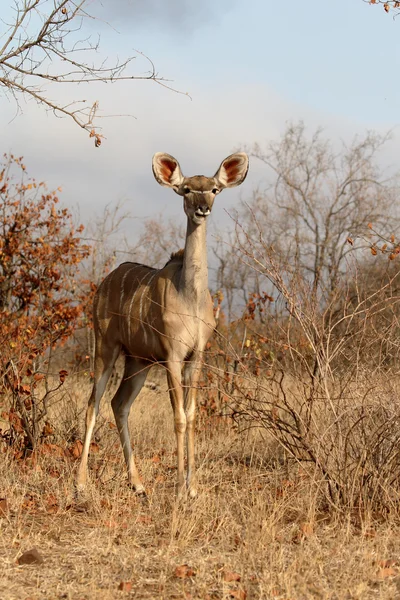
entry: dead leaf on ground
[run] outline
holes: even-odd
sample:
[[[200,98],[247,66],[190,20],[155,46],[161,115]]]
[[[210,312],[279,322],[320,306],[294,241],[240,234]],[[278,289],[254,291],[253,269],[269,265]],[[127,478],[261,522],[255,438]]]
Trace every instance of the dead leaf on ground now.
[[[123,581],[119,583],[118,590],[126,592],[130,592],[132,589],[132,582],[130,581]]]
[[[305,537],[309,537],[314,534],[313,524],[308,522],[305,522],[301,524],[300,528],[301,534]]]
[[[377,533],[375,529],[371,527],[371,528],[366,529],[363,533],[364,537],[369,538],[375,538]]]
[[[80,458],[82,453],[83,448],[83,444],[80,440],[76,440],[69,448],[69,452],[72,457],[72,458],[76,459]]]
[[[127,523],[123,521],[120,522],[114,519],[110,518],[103,521],[103,526],[110,529],[114,529],[118,528],[125,529],[127,528]]]
[[[47,472],[48,472],[48,475],[53,478],[58,479],[61,477],[61,472],[56,469],[52,467],[50,467]]]
[[[39,446],[39,448],[38,452],[42,455],[50,455],[52,456],[61,458],[61,457],[65,456],[65,450],[59,445],[45,442]]]
[[[382,580],[397,576],[399,574],[399,570],[393,567],[386,567],[384,568],[380,568],[377,574],[377,579]]]
[[[152,517],[149,515],[139,515],[137,518],[137,522],[139,523],[148,524],[152,523]]]
[[[100,449],[100,445],[96,442],[92,441],[90,445],[90,453],[95,454],[99,453]]]
[[[29,512],[36,511],[38,507],[38,504],[37,499],[32,496],[28,495],[24,497],[24,499],[21,506],[21,509]]]
[[[46,437],[54,435],[54,429],[49,421],[46,421],[42,431],[42,437]]]
[[[104,508],[112,508],[113,504],[110,498],[102,498],[100,502],[101,507]]]
[[[195,569],[190,566],[186,564],[184,564],[176,567],[174,571],[174,576],[182,579],[192,577],[196,575],[196,573]]]
[[[396,567],[400,566],[400,560],[396,559],[386,559],[384,560],[379,560],[377,563],[380,568],[385,568]]]
[[[238,582],[241,580],[241,576],[239,573],[227,570],[224,570],[222,576],[223,581],[228,583],[231,582]]]
[[[304,522],[299,525],[298,531],[294,532],[292,539],[292,543],[299,544],[303,542],[308,538],[312,536],[314,532],[313,526],[314,525],[308,522]]]
[[[0,517],[5,517],[7,516],[9,512],[9,508],[8,503],[6,498],[1,498],[0,501]]]
[[[45,499],[46,505],[46,509],[48,513],[54,514],[59,512],[59,505],[57,497],[53,494],[48,494],[46,498]]]
[[[244,589],[240,588],[236,590],[230,590],[229,595],[230,598],[233,598],[237,600],[246,600],[247,596],[247,592]]]

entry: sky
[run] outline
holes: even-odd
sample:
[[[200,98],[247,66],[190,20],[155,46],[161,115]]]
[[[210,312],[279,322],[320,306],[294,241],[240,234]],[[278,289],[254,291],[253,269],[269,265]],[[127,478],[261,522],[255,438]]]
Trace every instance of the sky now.
[[[86,22],[84,34],[101,35],[99,57],[122,58],[139,50],[152,59],[159,74],[170,80],[170,85],[190,96],[175,93],[152,82],[123,82],[111,85],[50,88],[50,95],[64,103],[80,98],[99,101],[103,115],[133,115],[102,119],[104,139],[101,147],[96,149],[87,134],[67,119],[58,119],[31,101],[21,103],[22,113],[17,114],[13,101],[0,95],[0,150],[24,156],[29,174],[48,183],[50,188],[62,187],[61,201],[79,212],[82,223],[86,223],[101,215],[104,207],[122,200],[132,216],[126,233],[134,246],[144,219],[158,217],[185,222],[181,199],[171,191],[158,185],[152,176],[151,161],[154,152],[165,151],[178,158],[184,175],[212,175],[225,157],[234,151],[249,148],[256,142],[262,145],[279,138],[288,122],[303,120],[310,132],[320,125],[333,141],[350,139],[371,129],[381,132],[394,129],[393,139],[382,155],[384,164],[393,164],[400,153],[400,75],[400,18],[394,19],[378,6],[371,6],[361,0],[285,0],[168,0],[92,0],[87,9],[99,19]],[[253,190],[269,178],[262,165],[252,159],[248,178],[241,188],[226,191],[217,198],[211,218],[214,228],[227,223],[227,213],[242,199],[250,198]],[[139,57],[135,62],[135,73],[140,74],[147,70],[146,62]],[[10,16],[4,6],[12,0],[2,0],[2,18]]]

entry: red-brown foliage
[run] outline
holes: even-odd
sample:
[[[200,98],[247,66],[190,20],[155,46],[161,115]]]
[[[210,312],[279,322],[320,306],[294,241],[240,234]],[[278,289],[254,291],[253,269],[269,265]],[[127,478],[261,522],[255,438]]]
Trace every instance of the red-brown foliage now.
[[[44,184],[28,177],[22,159],[6,154],[0,168],[0,342],[2,350],[0,358],[0,370],[3,386],[2,395],[12,392],[13,400],[10,413],[28,437],[32,446],[39,435],[37,424],[47,411],[43,406],[39,410],[36,390],[45,384],[45,393],[49,393],[48,376],[43,360],[55,346],[68,340],[80,324],[91,295],[86,288],[80,290],[79,265],[90,253],[90,246],[83,244],[80,235],[84,226],[75,227],[69,209],[59,206],[58,190],[49,192]],[[68,372],[62,370],[56,383],[52,382],[53,389],[61,386]],[[14,437],[18,433],[9,418]]]

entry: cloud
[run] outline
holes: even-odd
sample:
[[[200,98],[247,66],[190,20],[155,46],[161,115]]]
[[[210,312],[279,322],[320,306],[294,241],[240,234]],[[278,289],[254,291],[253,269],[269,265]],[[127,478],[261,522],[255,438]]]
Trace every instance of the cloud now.
[[[50,188],[63,187],[62,200],[70,205],[78,204],[83,220],[90,219],[94,213],[99,214],[107,203],[113,203],[122,198],[127,198],[132,215],[140,219],[162,213],[166,218],[175,217],[184,219],[180,197],[156,184],[151,171],[151,159],[155,151],[163,151],[173,154],[180,162],[183,172],[188,176],[198,174],[213,175],[223,159],[232,152],[263,137],[275,137],[278,133],[277,123],[282,123],[291,108],[281,110],[285,103],[264,86],[238,88],[221,83],[214,87],[215,96],[210,96],[202,86],[194,88],[193,101],[151,84],[136,86],[134,94],[121,95],[116,86],[101,87],[101,108],[106,113],[134,113],[137,119],[122,118],[106,119],[103,124],[106,138],[100,149],[95,149],[87,134],[66,119],[58,119],[32,102],[23,107],[25,112],[3,128],[2,150],[24,156],[29,174],[48,182]],[[260,178],[260,167],[254,164],[244,185],[236,191],[225,192],[216,210],[217,219],[226,217],[223,209],[233,207],[240,194],[247,198]],[[12,117],[13,108],[2,103],[4,121]],[[118,94],[118,112],[114,109]],[[136,221],[131,227],[136,230],[139,225]],[[70,99],[63,97],[66,104]]]
[[[110,2],[105,2],[91,11],[94,15],[119,27],[127,28],[135,32],[141,29],[161,29],[167,32],[178,32],[184,36],[213,22],[217,23],[225,14],[233,9],[238,0],[200,0],[156,0],[114,0]]]
[[[151,168],[152,155],[158,151],[168,152],[179,160],[184,174],[188,176],[198,174],[213,175],[221,162],[228,154],[257,142],[262,145],[280,137],[287,121],[303,118],[310,132],[319,125],[326,126],[326,137],[351,139],[357,131],[363,133],[363,126],[288,101],[266,85],[249,83],[238,86],[235,82],[220,81],[213,84],[213,94],[208,94],[208,88],[200,83],[193,86],[193,101],[152,84],[136,84],[122,94],[118,86],[101,86],[90,90],[94,97],[99,97],[101,109],[107,114],[117,113],[121,114],[134,113],[137,119],[121,118],[105,119],[103,125],[106,138],[99,149],[95,149],[92,140],[69,120],[56,118],[31,102],[24,106],[24,114],[2,128],[2,151],[12,151],[18,156],[23,155],[29,174],[47,182],[50,190],[62,186],[61,201],[70,206],[78,206],[82,221],[86,223],[100,215],[107,204],[114,205],[119,199],[126,199],[126,207],[135,218],[127,223],[127,234],[134,246],[144,219],[162,216],[166,222],[171,218],[180,223],[185,223],[181,197],[155,183]],[[227,213],[232,212],[241,199],[249,199],[257,186],[263,187],[266,182],[265,169],[259,161],[251,160],[248,178],[240,188],[226,191],[217,198],[210,222],[210,241],[213,229],[225,229],[231,224]],[[2,100],[0,106],[5,124],[14,115],[14,108]],[[395,139],[388,149],[395,156],[400,143]],[[65,104],[73,98],[61,97]],[[64,88],[57,88],[58,94],[65,93]]]

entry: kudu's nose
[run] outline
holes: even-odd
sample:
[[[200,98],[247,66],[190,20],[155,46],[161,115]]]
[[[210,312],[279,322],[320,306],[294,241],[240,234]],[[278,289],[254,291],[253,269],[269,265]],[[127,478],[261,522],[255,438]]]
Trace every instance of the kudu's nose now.
[[[207,204],[202,204],[197,207],[196,211],[195,211],[198,216],[207,216],[210,214],[210,210]]]

